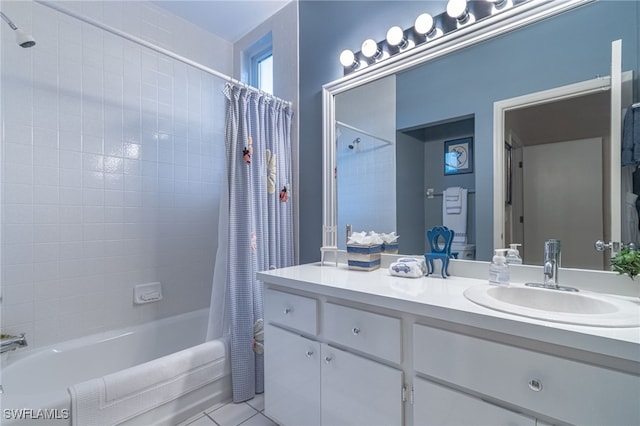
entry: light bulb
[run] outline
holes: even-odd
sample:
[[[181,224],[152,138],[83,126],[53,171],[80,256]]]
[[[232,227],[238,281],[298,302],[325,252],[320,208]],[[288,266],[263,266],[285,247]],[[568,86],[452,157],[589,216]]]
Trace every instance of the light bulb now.
[[[377,43],[372,39],[368,39],[363,42],[361,47],[361,51],[364,56],[368,58],[376,58],[380,56],[382,52],[378,47]]]
[[[416,18],[414,26],[416,32],[423,35],[428,35],[432,33],[435,29],[434,20],[432,16],[428,13],[423,13]]]
[[[407,45],[407,40],[404,36],[404,33],[401,27],[397,26],[392,26],[388,31],[386,37],[387,42],[391,46],[398,46],[402,48]]]
[[[507,8],[513,5],[512,1],[508,0],[486,0],[493,5],[492,10],[492,14]]]
[[[456,18],[459,22],[464,23],[468,18],[467,0],[450,0],[447,4],[446,11],[449,16],[453,18]]]
[[[351,50],[347,49],[341,52],[340,57],[340,62],[343,66],[344,67],[353,67],[353,68],[357,67],[358,63],[353,52]]]

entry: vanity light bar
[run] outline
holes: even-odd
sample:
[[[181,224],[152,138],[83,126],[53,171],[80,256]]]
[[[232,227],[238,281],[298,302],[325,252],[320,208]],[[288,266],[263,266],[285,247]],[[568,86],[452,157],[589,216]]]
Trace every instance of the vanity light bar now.
[[[460,28],[465,27],[495,14],[524,3],[531,0],[449,0],[446,11],[436,16],[425,13],[418,16],[413,27],[404,30],[400,27],[396,26],[390,28],[387,33],[386,39],[379,42],[369,38],[363,42],[360,51],[356,52],[345,50],[340,54],[340,62],[344,68],[344,76],[354,71],[379,62],[399,53],[449,34]]]

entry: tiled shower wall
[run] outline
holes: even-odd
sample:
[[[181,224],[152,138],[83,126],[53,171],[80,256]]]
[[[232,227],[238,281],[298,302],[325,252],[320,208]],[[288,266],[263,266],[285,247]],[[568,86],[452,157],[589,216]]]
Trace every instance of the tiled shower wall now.
[[[30,1],[2,1],[0,7],[20,27],[33,33],[38,45],[28,50],[18,47],[9,28],[2,24],[2,231],[2,332],[26,332],[31,348],[209,306],[216,242],[220,182],[223,171],[224,82],[220,79]],[[232,45],[167,13],[148,2],[84,2],[59,2],[67,8],[144,39],[227,74],[231,74]],[[161,281],[165,299],[148,305],[133,305],[133,285]]]

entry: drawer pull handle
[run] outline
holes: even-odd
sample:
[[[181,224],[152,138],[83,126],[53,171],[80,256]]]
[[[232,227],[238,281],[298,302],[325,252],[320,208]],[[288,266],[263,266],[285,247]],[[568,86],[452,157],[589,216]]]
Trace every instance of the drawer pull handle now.
[[[357,334],[358,336],[361,330],[358,327],[354,327],[352,330],[353,335],[357,336]]]
[[[311,350],[307,350],[305,354],[307,358],[309,358],[315,353]]]
[[[538,379],[531,379],[528,383],[529,388],[533,391],[535,392],[539,392],[541,391],[543,387],[542,382]]]
[[[292,308],[287,307],[286,309],[285,307],[283,311],[284,315],[287,315],[294,311],[293,310]]]
[[[329,364],[332,361],[333,357],[331,356],[326,356],[324,359],[325,364]]]

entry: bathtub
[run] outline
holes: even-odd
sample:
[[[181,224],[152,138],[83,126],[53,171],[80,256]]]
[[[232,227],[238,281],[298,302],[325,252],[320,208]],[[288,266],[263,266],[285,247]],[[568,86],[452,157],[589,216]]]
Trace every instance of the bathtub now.
[[[39,425],[70,425],[71,403],[67,388],[75,384],[132,368],[141,368],[159,358],[177,356],[205,342],[208,317],[208,308],[128,328],[96,334],[31,351],[12,351],[2,366],[1,382],[4,392],[1,397],[1,421],[3,425],[35,423]],[[230,373],[228,351],[226,357],[223,377],[198,389],[192,390],[172,401],[166,403],[127,422],[128,424],[151,425],[175,425],[213,404],[231,399]],[[49,421],[40,419],[23,422],[14,417],[38,416],[49,417]],[[34,410],[18,415],[14,410]]]

